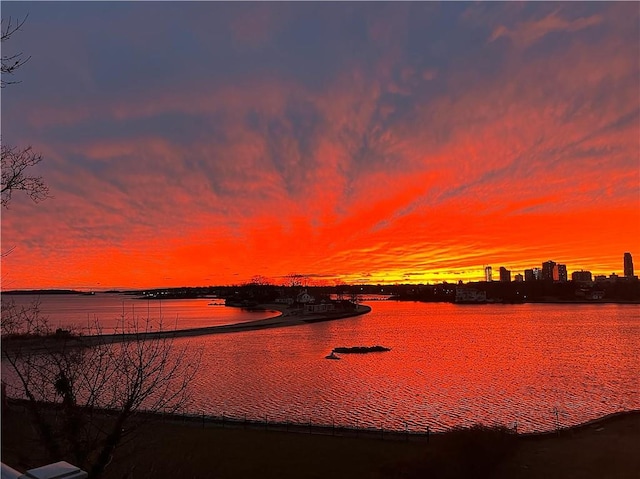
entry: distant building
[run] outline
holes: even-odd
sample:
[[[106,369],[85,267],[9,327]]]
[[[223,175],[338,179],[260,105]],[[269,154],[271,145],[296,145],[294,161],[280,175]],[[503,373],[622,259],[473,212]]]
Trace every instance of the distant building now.
[[[607,279],[606,276],[607,275],[597,275],[594,277],[594,281],[599,282],[605,281]]]
[[[274,303],[291,305],[294,303],[294,299],[290,297],[284,297],[282,298],[276,298]]]
[[[541,279],[551,281],[549,280],[554,280],[554,270],[556,266],[555,262],[550,260],[546,262],[542,263],[542,270]]]
[[[525,281],[536,281],[540,279],[541,279],[541,272],[540,268],[534,268],[530,269],[525,269],[524,273],[524,277]]]
[[[515,275],[515,282],[523,282],[523,275],[518,273],[518,274]]]
[[[589,292],[586,296],[587,299],[594,300],[599,300],[603,299],[605,294],[604,291],[598,290],[594,290]]]
[[[335,311],[335,304],[332,302],[328,302],[322,301],[318,303],[313,302],[305,304],[305,313],[318,313]]]
[[[511,282],[511,271],[509,270],[504,267],[500,267],[499,271],[500,277],[500,282]]]
[[[308,293],[306,289],[305,289],[298,294],[296,298],[296,302],[304,304],[313,302],[314,300],[313,296],[309,295]]]
[[[565,264],[558,264],[556,265],[558,274],[557,281],[563,282],[567,282],[568,278],[568,276],[567,269]],[[554,279],[555,281],[555,276]]]
[[[575,291],[576,297],[581,298],[588,300],[602,300],[605,295],[604,291],[600,290],[595,290],[587,288],[581,288]]]
[[[624,256],[624,276],[628,278],[633,278],[634,274],[634,270],[633,261],[631,253],[625,251]]]
[[[482,303],[487,301],[486,292],[478,290],[474,288],[468,287],[461,287],[459,285],[456,289],[455,303]]]
[[[485,281],[490,282],[492,282],[492,267],[490,266],[486,266],[485,269]]]
[[[592,280],[592,273],[589,271],[579,270],[581,271],[577,271],[573,272],[571,277],[573,282],[591,282]]]

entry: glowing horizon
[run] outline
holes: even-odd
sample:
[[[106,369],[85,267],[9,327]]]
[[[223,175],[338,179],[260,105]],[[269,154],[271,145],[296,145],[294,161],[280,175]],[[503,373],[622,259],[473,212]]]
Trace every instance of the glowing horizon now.
[[[3,89],[2,140],[17,146],[31,145],[46,158],[34,173],[44,177],[54,197],[36,205],[17,193],[2,214],[2,250],[16,248],[2,259],[2,289],[117,289],[242,284],[259,274],[277,283],[291,273],[305,274],[318,284],[353,283],[381,284],[474,281],[484,279],[484,265],[509,268],[513,275],[550,259],[567,265],[568,272],[584,269],[596,274],[622,273],[624,251],[640,262],[640,78],[639,11],[634,3],[409,3],[289,3],[34,3],[3,2],[3,16],[29,17],[23,29],[2,46],[8,52],[21,51],[33,58],[16,74],[21,83]]]

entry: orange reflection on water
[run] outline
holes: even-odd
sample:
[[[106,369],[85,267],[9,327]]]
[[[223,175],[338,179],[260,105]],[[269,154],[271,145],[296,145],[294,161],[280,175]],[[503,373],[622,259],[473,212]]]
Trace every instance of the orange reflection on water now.
[[[399,429],[423,430],[428,426],[433,430],[475,423],[517,425],[519,431],[548,430],[555,428],[555,408],[563,425],[576,424],[608,413],[640,407],[637,377],[640,373],[638,313],[635,307],[612,305],[504,305],[460,306],[449,304],[377,301],[370,314],[355,318],[296,327],[203,338],[205,353],[203,360],[217,367],[204,370],[198,377],[198,408],[216,414],[223,406],[227,414],[263,419],[265,413],[273,420],[342,424]],[[392,347],[391,352],[360,355],[341,355],[339,362],[323,359],[336,346],[377,345]]]

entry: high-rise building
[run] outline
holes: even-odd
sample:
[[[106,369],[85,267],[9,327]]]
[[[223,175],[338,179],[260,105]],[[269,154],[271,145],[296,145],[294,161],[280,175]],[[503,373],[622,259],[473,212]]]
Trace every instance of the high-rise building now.
[[[515,275],[515,282],[523,282],[523,275],[519,273]]]
[[[500,282],[511,282],[511,271],[509,270],[504,267],[500,267],[499,271],[500,277]]]
[[[540,280],[542,277],[542,273],[541,269],[536,267],[532,269],[534,278],[536,280]]]
[[[486,266],[485,269],[485,279],[487,282],[491,282],[492,280],[492,267],[490,266]]]
[[[582,271],[576,271],[572,273],[572,281],[577,282],[591,282],[592,280],[592,273],[589,271],[580,270]]]
[[[558,274],[557,280],[554,276],[554,280],[556,280],[562,282],[567,282],[568,278],[567,269],[565,264],[557,264],[557,268]]]
[[[625,252],[624,255],[624,276],[628,278],[632,278],[634,276],[634,272],[633,261],[632,256],[630,252]]]
[[[542,270],[541,279],[544,280],[554,280],[554,269],[556,269],[557,274],[556,263],[552,260],[542,263]]]
[[[533,268],[531,269],[525,269],[524,272],[524,280],[527,281],[536,281],[541,279],[541,272],[540,268]]]

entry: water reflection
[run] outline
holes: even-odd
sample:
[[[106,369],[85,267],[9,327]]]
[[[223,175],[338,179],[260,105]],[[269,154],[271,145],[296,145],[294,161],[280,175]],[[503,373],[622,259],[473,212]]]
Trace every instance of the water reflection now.
[[[546,430],[555,428],[555,409],[562,425],[574,424],[615,411],[640,407],[638,392],[640,321],[637,308],[614,305],[499,305],[465,306],[377,301],[370,314],[350,319],[296,327],[198,338],[206,347],[203,363],[211,365],[198,375],[197,407],[211,414],[219,414],[218,405],[225,404],[226,414],[259,419],[266,413],[271,419],[332,424],[391,428],[401,430],[438,430],[448,427],[475,423],[517,425],[519,431]],[[376,345],[391,347],[391,352],[343,356],[342,361],[328,361],[323,358],[335,346]]]
[[[153,329],[157,329],[161,321],[163,329],[183,329],[223,325],[255,320],[275,316],[274,311],[248,311],[237,308],[226,308],[219,299],[200,298],[196,299],[150,300],[142,300],[130,295],[103,293],[92,295],[3,295],[3,299],[13,300],[18,305],[30,306],[35,302],[39,303],[40,312],[46,317],[53,328],[72,328],[76,330],[93,331],[97,322],[105,333],[110,333],[123,326],[123,317],[125,327],[135,320],[142,321],[150,318]]]
[[[371,313],[349,319],[284,328],[177,339],[177,342],[202,351],[201,367],[194,382],[194,402],[190,412],[244,419],[366,427],[414,431],[438,430],[473,423],[517,425],[520,432],[555,429],[556,422],[565,427],[617,411],[640,408],[640,311],[634,305],[564,305],[542,304],[464,306],[386,301],[375,301]],[[389,346],[391,352],[343,355],[339,362],[323,359],[335,346]],[[180,315],[198,325],[213,318],[201,316],[208,307],[182,301],[170,307],[180,308]],[[241,310],[211,306],[225,321],[257,318]],[[66,304],[62,311],[81,311],[81,306]]]

